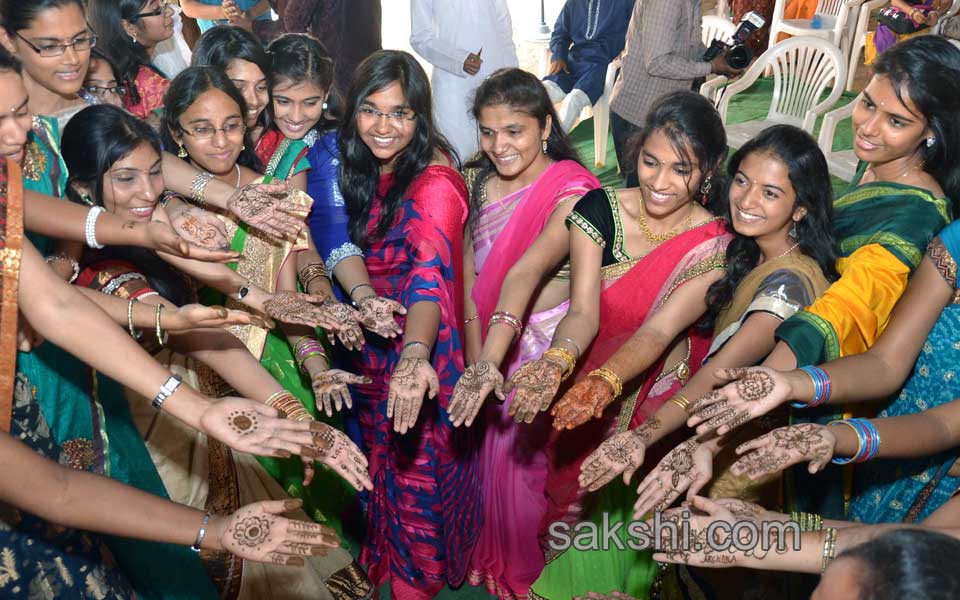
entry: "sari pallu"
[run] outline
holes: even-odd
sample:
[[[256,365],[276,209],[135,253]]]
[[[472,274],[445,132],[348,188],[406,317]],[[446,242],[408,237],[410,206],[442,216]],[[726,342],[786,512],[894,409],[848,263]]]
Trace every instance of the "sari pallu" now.
[[[536,599],[559,600],[593,591],[618,590],[637,597],[645,597],[653,581],[656,568],[648,552],[622,550],[615,544],[598,551],[581,551],[572,548],[559,553],[550,546],[551,527],[573,527],[576,521],[586,518],[600,528],[604,521],[624,523],[616,535],[624,545],[627,541],[626,523],[632,520],[633,489],[616,480],[590,498],[578,483],[581,462],[603,441],[618,431],[639,426],[685,383],[666,364],[663,356],[633,383],[625,386],[623,403],[617,416],[610,410],[601,418],[569,431],[553,432],[548,465],[547,493],[549,510],[541,525],[542,544],[548,563],[543,573],[532,586],[530,596]],[[603,286],[600,298],[600,326],[596,337],[574,379],[579,379],[600,366],[622,346],[657,308],[667,301],[674,291],[689,281],[712,270],[725,268],[725,250],[730,238],[722,219],[714,218],[663,243],[646,256],[602,268]],[[686,361],[692,372],[703,361],[710,344],[710,335],[694,325],[685,333],[690,354]],[[648,456],[644,463],[656,464],[658,457]],[[669,374],[661,376],[666,366]]]
[[[128,84],[135,88],[138,97],[135,103],[130,90],[122,98],[124,108],[137,117],[145,120],[151,117],[159,117],[164,105],[164,96],[171,81],[155,67],[151,65],[141,65],[134,80]]]
[[[898,522],[916,522],[924,519],[953,496],[960,485],[960,478],[952,467],[960,456],[960,448],[954,448],[934,455],[909,459],[876,459],[868,463],[856,465],[853,472],[853,495],[849,510],[851,520],[867,523]],[[876,417],[883,418],[918,413],[960,398],[960,379],[956,375],[960,362],[960,294],[958,290],[929,333],[912,371],[902,390]],[[960,256],[960,222],[954,222],[940,233],[939,237],[930,244],[928,255],[950,286],[957,291],[957,261]]]
[[[526,597],[530,586],[542,570],[544,563],[538,540],[539,523],[546,509],[544,490],[546,471],[545,445],[550,431],[549,419],[543,416],[530,425],[518,426],[507,413],[512,399],[511,393],[503,404],[489,400],[483,406],[484,439],[480,459],[484,506],[484,522],[470,564],[468,580],[471,585],[482,586],[503,600]],[[481,285],[483,312],[488,318],[498,300],[501,285],[506,273],[534,241],[559,203],[574,196],[580,196],[598,185],[596,178],[575,161],[562,161],[547,168],[535,183],[500,200],[483,205],[472,226],[475,265]],[[524,363],[539,358],[550,345],[556,328],[567,312],[569,301],[563,301],[559,305],[526,316],[523,333],[505,361],[504,375],[507,379]],[[552,279],[569,282],[569,265],[563,265]],[[473,177],[474,173],[467,172],[468,188]],[[479,297],[475,286],[472,298]]]

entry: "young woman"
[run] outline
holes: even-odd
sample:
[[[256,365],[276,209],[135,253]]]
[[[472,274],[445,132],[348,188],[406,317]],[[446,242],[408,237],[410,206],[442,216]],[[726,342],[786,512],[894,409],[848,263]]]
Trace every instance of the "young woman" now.
[[[363,248],[372,287],[382,295],[407,307],[402,338],[369,340],[354,362],[359,373],[371,375],[372,383],[353,387],[363,448],[370,460],[375,490],[364,498],[368,534],[360,557],[377,586],[389,580],[394,598],[432,598],[447,584],[460,584],[480,525],[480,495],[475,441],[469,430],[454,430],[447,412],[449,398],[463,369],[461,324],[463,318],[462,233],[467,214],[467,193],[448,146],[433,125],[429,81],[414,57],[400,51],[380,51],[360,64],[347,98],[344,122],[340,129],[341,181],[352,242]]]
[[[98,99],[100,103],[112,104],[116,106],[123,106],[123,99],[126,94],[126,88],[120,85],[114,66],[102,51],[95,47],[91,52],[89,67],[84,82],[84,90],[91,95]]]
[[[960,72],[960,50],[938,36],[923,36],[892,47],[877,61],[872,78],[853,113],[854,150],[864,163],[852,190],[835,202],[834,233],[839,245],[838,270],[841,276],[814,304],[785,321],[777,330],[778,345],[763,364],[771,368],[784,369],[820,363],[863,352],[872,346],[883,331],[914,270],[920,265],[928,244],[951,218],[951,199],[960,196],[960,173],[946,158],[960,151],[960,126],[952,116],[960,109],[960,90],[955,79],[944,75]],[[761,383],[756,374],[700,399],[690,410],[708,412],[693,416],[689,424],[698,426],[699,434],[715,428],[722,434],[731,428],[725,423],[740,423],[770,411],[780,403],[762,384],[756,396],[750,395],[751,385]],[[797,508],[836,517],[844,513],[839,470],[827,473],[815,482],[806,479],[810,475],[794,470]],[[828,421],[838,417],[835,406],[795,415],[795,419]]]
[[[695,325],[706,311],[706,292],[723,274],[726,247],[731,239],[721,218],[714,217],[701,203],[716,207],[726,188],[721,167],[726,150],[726,136],[718,114],[703,97],[686,91],[663,97],[647,117],[646,125],[631,154],[636,156],[640,187],[624,190],[597,190],[585,195],[568,218],[572,268],[571,308],[556,329],[554,346],[536,361],[526,364],[513,378],[527,385],[529,400],[520,410],[532,415],[549,404],[565,373],[575,371],[577,349],[584,349],[576,382],[552,410],[555,427],[561,430],[600,416],[574,432],[561,431],[552,442],[547,483],[548,511],[541,524],[582,517],[585,492],[577,484],[580,462],[611,432],[641,425],[684,384],[709,349],[709,336]],[[647,593],[654,571],[652,562],[642,553],[595,553],[569,551],[551,561],[531,590],[544,598],[615,588],[635,596]],[[595,501],[596,514],[603,510],[622,512],[627,500],[613,490]],[[619,395],[622,388],[627,390],[619,416],[603,412]]]
[[[467,349],[474,361],[457,383],[449,412],[455,425],[471,425],[484,400],[480,395],[487,382],[502,384],[501,364],[508,377],[522,364],[542,354],[569,303],[569,264],[561,264],[567,256],[567,233],[562,221],[580,197],[599,183],[580,163],[574,150],[556,122],[556,115],[540,81],[518,68],[495,72],[479,86],[472,110],[480,125],[480,140],[484,155],[465,169],[475,216],[470,223],[465,255]],[[471,561],[470,582],[504,598],[525,595],[544,565],[536,536],[544,509],[543,492],[546,460],[543,446],[547,430],[540,423],[539,434],[522,430],[507,413],[509,405],[489,404],[484,413],[485,436],[481,457],[481,479],[484,490],[484,524]],[[515,351],[511,351],[512,330],[495,326],[490,319],[499,298],[525,296],[533,307]],[[547,275],[537,278],[524,273],[532,268]],[[481,323],[494,325],[485,335]]]
[[[127,92],[123,99],[125,108],[133,114],[157,124],[162,111],[164,94],[170,82],[150,61],[158,43],[168,39],[173,35],[173,8],[164,0],[88,0],[88,14],[92,28],[97,35],[97,44],[116,68],[119,80]]]
[[[159,142],[146,124],[117,108],[102,106],[81,111],[69,124],[64,134],[64,152],[71,174],[71,195],[85,194],[112,213],[125,214],[135,220],[149,220],[165,210],[158,204],[162,187]],[[85,254],[77,284],[135,301],[156,305],[158,315],[162,310],[161,306],[174,307],[192,296],[187,282],[178,273],[151,254],[123,248],[110,248]],[[293,418],[296,411],[301,419],[307,417],[298,401],[263,369],[240,341],[229,332],[207,331],[180,335],[168,342],[174,351],[208,364],[232,388],[273,405],[280,406]],[[280,487],[261,484],[267,479],[255,462],[229,458],[223,464],[217,463],[217,453],[211,449],[209,486],[208,503],[216,503],[218,499],[256,498],[286,496]],[[321,583],[328,574],[350,565],[349,554],[330,555],[297,578],[279,576],[262,566],[263,574],[246,573],[244,585],[254,589],[272,589],[277,594],[282,584],[288,591],[309,589]],[[328,425],[322,434],[334,444],[346,444],[343,464],[334,467],[358,490],[370,483],[362,469],[365,460],[353,445]],[[189,442],[168,429],[169,423],[154,420],[150,414],[148,430],[155,450],[190,446]],[[185,484],[182,473],[189,472],[196,460],[181,464],[182,452],[163,455],[163,473],[169,489],[182,490]],[[159,330],[151,329],[139,336],[144,346],[155,352],[162,352],[165,345]],[[176,364],[178,355],[165,355],[164,362]],[[197,497],[192,493],[179,499],[190,500]],[[236,465],[236,471],[231,474],[231,465]],[[191,368],[187,375],[197,376]]]

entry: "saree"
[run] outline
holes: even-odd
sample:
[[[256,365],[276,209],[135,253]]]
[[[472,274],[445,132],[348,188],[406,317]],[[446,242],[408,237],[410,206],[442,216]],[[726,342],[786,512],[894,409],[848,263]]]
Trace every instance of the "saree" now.
[[[170,82],[157,68],[150,65],[141,65],[132,84],[135,88],[137,101],[134,101],[133,97],[129,92],[122,97],[124,108],[137,117],[145,120],[149,117],[159,115],[163,108],[165,94]]]
[[[917,36],[931,34],[930,27],[925,27],[912,33],[898,34],[882,23],[878,23],[875,31],[866,33],[864,52],[864,64],[871,65],[880,54],[897,43]],[[915,7],[914,10],[919,10],[925,14],[933,7],[933,0],[906,0],[907,3]]]
[[[649,551],[631,551],[625,525],[631,521],[634,491],[617,479],[590,497],[578,484],[581,462],[605,439],[619,431],[638,427],[684,384],[674,368],[666,367],[666,353],[639,378],[625,384],[619,415],[608,412],[604,417],[569,431],[553,432],[549,452],[547,491],[549,509],[540,526],[548,564],[531,589],[531,598],[557,600],[592,592],[621,591],[636,597],[646,597],[653,582],[656,568]],[[725,251],[731,237],[720,217],[692,226],[641,257],[629,257],[623,249],[623,228],[616,191],[608,189],[585,196],[567,219],[571,226],[576,226],[618,262],[605,259],[601,272],[600,316],[598,333],[573,377],[577,381],[606,362],[677,289],[694,278],[714,270],[725,268]],[[583,518],[601,530],[604,523],[622,523],[614,541],[596,550],[558,549],[554,532],[573,531],[574,524]],[[710,344],[710,335],[695,325],[686,332],[688,355],[684,361],[692,373],[701,364]]]
[[[909,459],[884,459],[857,465],[853,473],[853,492],[849,512],[851,520],[868,523],[921,521],[952,497],[960,485],[960,477],[951,475],[950,470],[960,455],[960,449],[954,448],[934,455]],[[960,291],[944,309],[928,336],[917,359],[911,375],[900,392],[877,415],[877,419],[918,413],[960,398],[960,382],[955,375],[960,353]],[[942,231],[930,244],[927,255],[950,286],[957,290],[957,261],[960,257],[960,222],[954,222]]]
[[[142,439],[132,421],[122,386],[89,368],[75,357],[50,343],[45,343],[29,352],[17,354],[18,371],[35,387],[35,397],[49,426],[52,438],[63,450],[64,460],[74,467],[103,475],[161,497],[166,497],[166,492]],[[172,599],[213,597],[214,591],[198,559],[187,548],[112,536],[103,536],[139,596],[145,598]],[[67,171],[59,152],[59,126],[53,117],[35,117],[24,155],[23,186],[31,191],[62,197],[66,185]],[[30,235],[40,251],[46,255],[53,250],[53,241],[43,236]],[[172,566],[169,574],[156,569],[155,565],[162,562]]]
[[[467,212],[467,192],[460,174],[448,166],[430,165],[406,189],[397,216],[383,238],[374,238],[363,253],[371,283],[378,295],[398,301],[408,308],[418,302],[435,302],[440,312],[439,329],[430,360],[441,384],[436,399],[425,398],[414,428],[404,436],[395,432],[387,413],[389,376],[398,364],[403,345],[402,336],[394,339],[369,337],[361,352],[350,353],[353,372],[371,377],[372,383],[352,386],[354,409],[348,416],[356,419],[360,436],[357,441],[367,458],[374,491],[360,493],[367,529],[360,559],[377,587],[389,580],[393,596],[404,600],[434,597],[445,584],[460,585],[481,525],[481,494],[477,458],[479,442],[473,429],[452,427],[447,409],[452,392],[464,369],[461,324],[463,319],[462,238]],[[393,184],[392,173],[381,176],[367,227],[371,237],[381,216],[381,200]],[[407,317],[398,317],[402,328]]]
[[[484,438],[480,456],[480,466],[484,513],[483,524],[470,564],[468,582],[475,586],[484,585],[488,592],[506,600],[526,598],[530,586],[542,570],[544,563],[538,540],[539,523],[546,509],[546,502],[543,494],[546,476],[546,459],[544,448],[550,429],[549,419],[544,414],[530,425],[518,426],[508,414],[512,394],[502,403],[487,401],[483,407]],[[504,276],[535,240],[558,205],[569,198],[581,196],[598,185],[596,178],[575,161],[562,161],[549,166],[533,184],[495,202],[483,202],[471,227],[478,282],[472,291],[477,303],[481,324],[486,322],[496,305]],[[570,302],[564,301],[558,305],[526,316],[523,333],[506,360],[505,379],[525,363],[539,358],[550,345],[556,328],[566,313]],[[569,285],[569,264],[564,264],[551,278]],[[471,180],[476,177],[476,171],[467,172],[468,188],[472,190]]]
[[[285,137],[279,130],[272,128],[263,134],[256,144],[255,152],[261,164],[265,166],[264,175],[270,176],[285,180],[295,175],[311,168],[309,161],[303,160],[309,149],[308,145],[302,140],[295,140]]]

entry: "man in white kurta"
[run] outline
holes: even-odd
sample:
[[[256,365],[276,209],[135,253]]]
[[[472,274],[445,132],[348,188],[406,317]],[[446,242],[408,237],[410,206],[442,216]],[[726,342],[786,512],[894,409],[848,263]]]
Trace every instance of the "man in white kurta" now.
[[[517,67],[518,61],[513,39],[512,24],[506,0],[411,0],[411,31],[410,43],[413,49],[433,66],[432,81],[435,118],[440,131],[447,137],[463,161],[468,160],[479,149],[477,127],[471,113],[474,91],[487,76],[502,67]]]

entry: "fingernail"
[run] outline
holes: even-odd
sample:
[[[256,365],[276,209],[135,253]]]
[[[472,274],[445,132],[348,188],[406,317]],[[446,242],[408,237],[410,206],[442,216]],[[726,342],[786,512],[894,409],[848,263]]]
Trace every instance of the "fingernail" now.
[[[302,499],[288,499],[284,501],[284,508],[287,510],[293,510],[301,507],[303,502]]]

